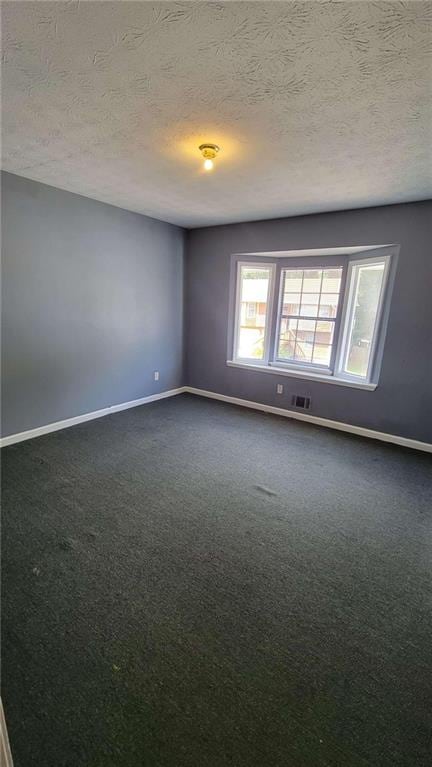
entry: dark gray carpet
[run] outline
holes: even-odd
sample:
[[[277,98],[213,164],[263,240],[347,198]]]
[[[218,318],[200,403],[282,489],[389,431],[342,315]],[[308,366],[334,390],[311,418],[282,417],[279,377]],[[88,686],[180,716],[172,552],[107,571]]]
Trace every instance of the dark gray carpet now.
[[[431,707],[431,572],[432,460],[427,455],[183,394],[11,447],[3,450],[3,695],[16,767],[425,767],[430,764]]]

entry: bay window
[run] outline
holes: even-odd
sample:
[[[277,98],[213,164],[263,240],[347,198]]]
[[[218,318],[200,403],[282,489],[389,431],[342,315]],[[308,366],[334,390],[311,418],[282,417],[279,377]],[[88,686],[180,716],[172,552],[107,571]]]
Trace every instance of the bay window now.
[[[264,261],[236,259],[233,322],[231,333],[232,355],[227,364],[316,379],[373,389],[377,381],[377,350],[384,334],[383,311],[386,304],[392,253],[379,249],[376,255],[369,253],[363,257],[327,258],[289,258],[267,256]]]

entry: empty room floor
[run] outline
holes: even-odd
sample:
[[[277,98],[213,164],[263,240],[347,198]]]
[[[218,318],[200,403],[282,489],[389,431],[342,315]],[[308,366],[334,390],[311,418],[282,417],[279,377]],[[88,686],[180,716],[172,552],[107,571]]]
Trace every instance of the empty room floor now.
[[[181,395],[6,448],[3,452],[3,698],[15,767],[389,767],[429,765],[431,724],[430,671],[432,666],[430,582],[432,485],[431,456],[417,452],[189,395]]]

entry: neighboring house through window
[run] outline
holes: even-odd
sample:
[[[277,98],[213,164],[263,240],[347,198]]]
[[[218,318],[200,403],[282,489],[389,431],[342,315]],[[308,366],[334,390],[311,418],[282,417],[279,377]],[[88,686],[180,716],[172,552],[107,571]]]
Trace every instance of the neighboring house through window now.
[[[246,305],[246,320],[255,319],[256,315],[256,308],[257,304],[253,302],[247,302]]]

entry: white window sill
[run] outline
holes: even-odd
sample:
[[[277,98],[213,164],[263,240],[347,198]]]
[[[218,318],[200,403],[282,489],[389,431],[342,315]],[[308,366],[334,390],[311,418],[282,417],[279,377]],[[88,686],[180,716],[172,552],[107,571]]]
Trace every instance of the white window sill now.
[[[282,367],[258,365],[253,364],[227,360],[227,366],[248,370],[252,370],[256,372],[267,373],[280,376],[286,376],[308,380],[315,380],[335,385],[343,386],[371,391],[374,391],[377,387],[376,383],[359,382],[339,377],[318,373],[311,372],[303,370],[299,371]]]

